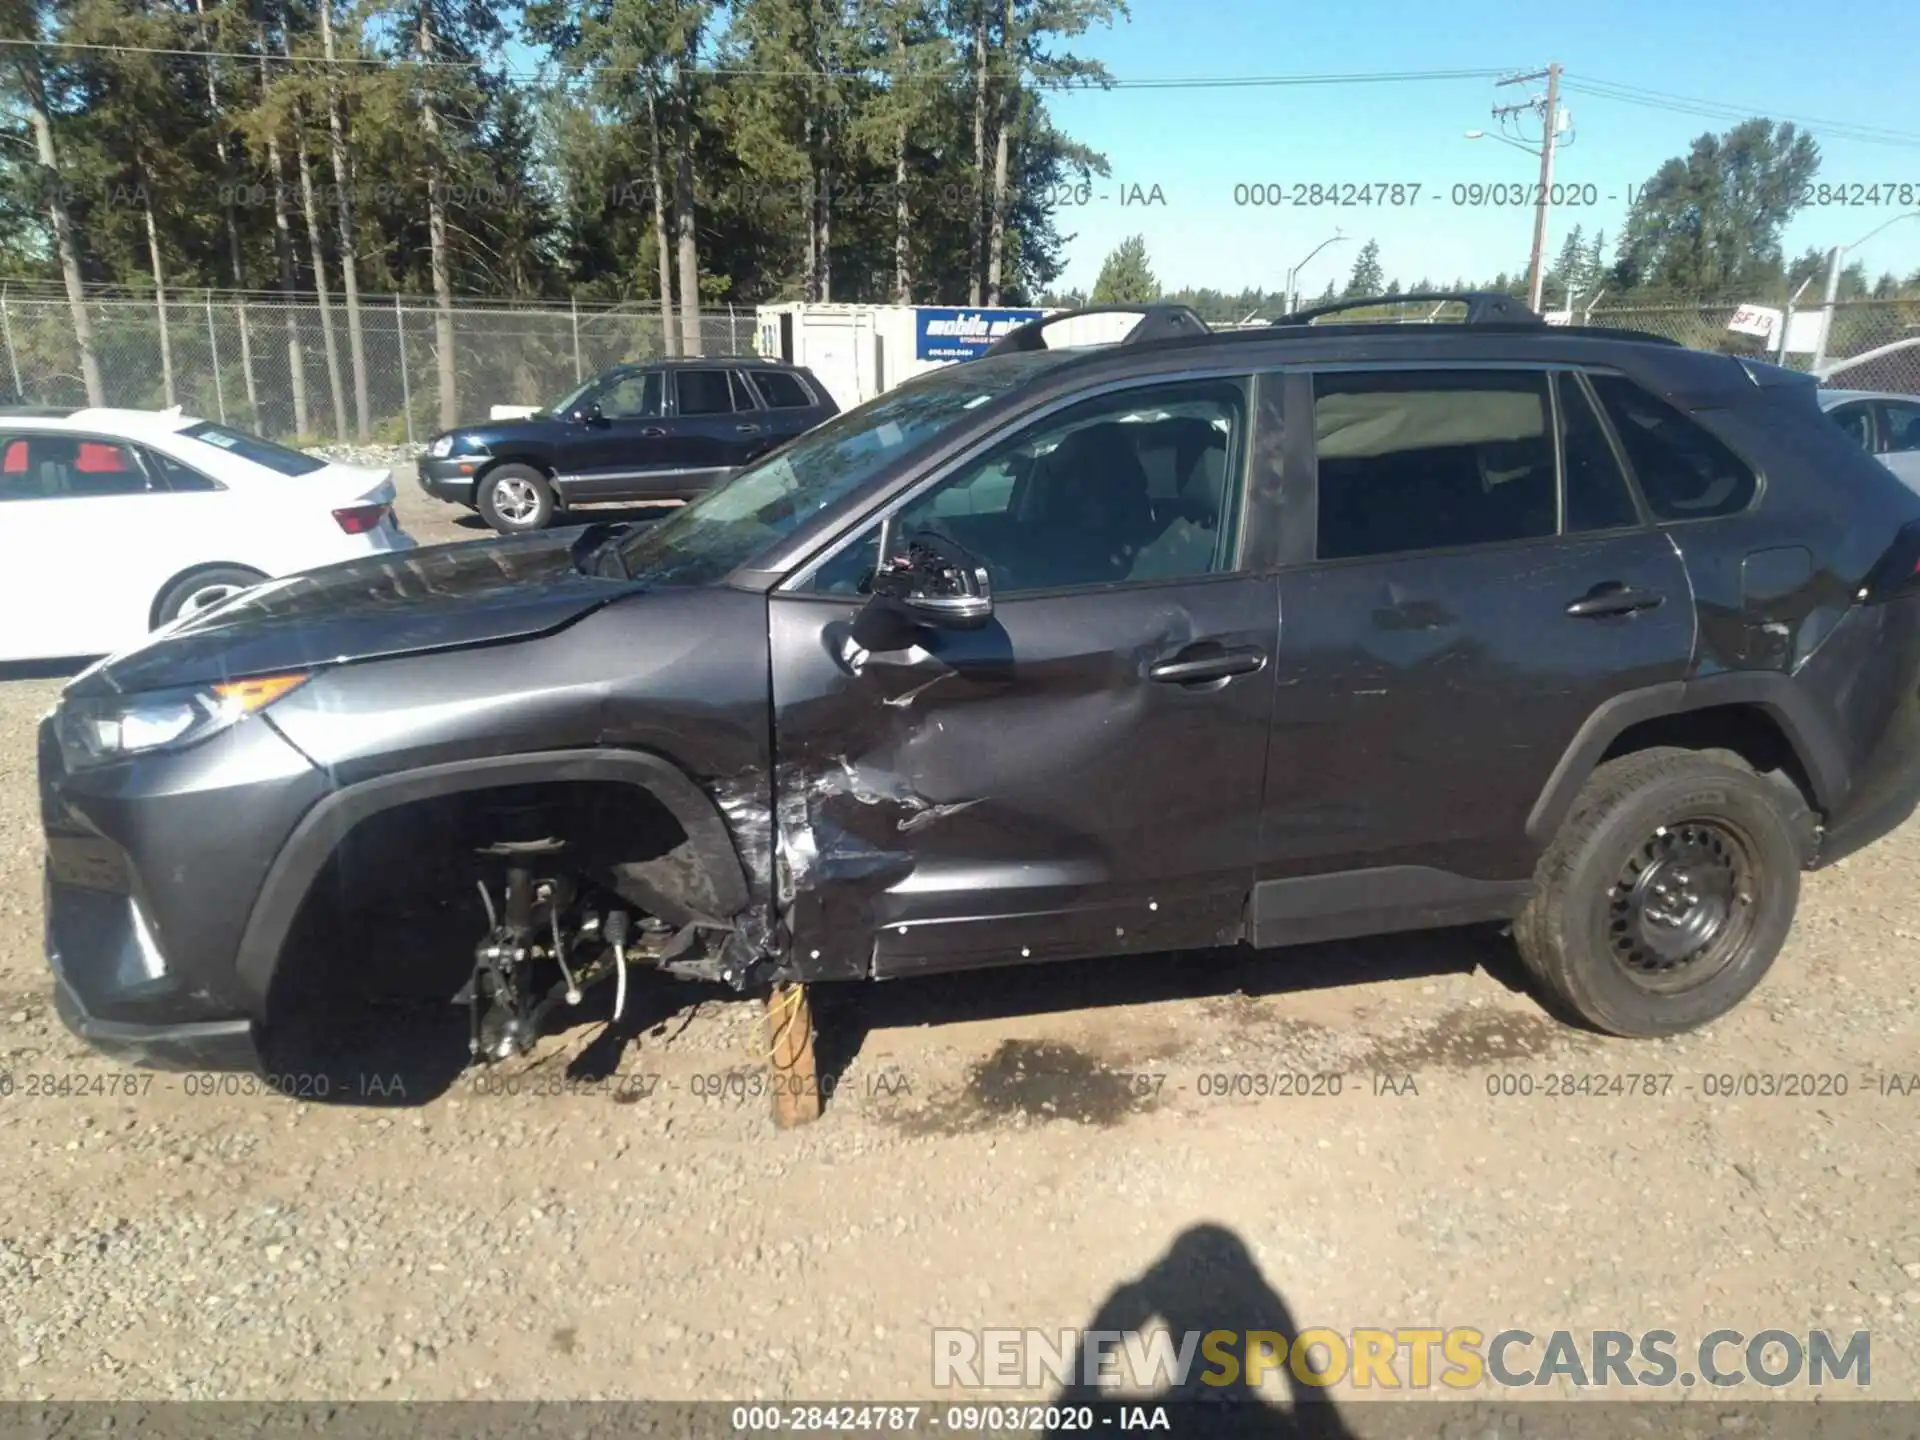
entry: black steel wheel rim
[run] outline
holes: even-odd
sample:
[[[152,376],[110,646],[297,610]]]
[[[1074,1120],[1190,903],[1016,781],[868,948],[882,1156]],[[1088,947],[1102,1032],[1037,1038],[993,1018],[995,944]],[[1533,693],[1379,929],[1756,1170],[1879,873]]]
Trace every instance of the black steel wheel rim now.
[[[1659,827],[1628,857],[1608,895],[1608,938],[1614,960],[1636,985],[1666,994],[1693,988],[1717,975],[1743,951],[1752,932],[1757,898],[1757,870],[1750,845],[1739,831],[1722,820],[1687,819]]]

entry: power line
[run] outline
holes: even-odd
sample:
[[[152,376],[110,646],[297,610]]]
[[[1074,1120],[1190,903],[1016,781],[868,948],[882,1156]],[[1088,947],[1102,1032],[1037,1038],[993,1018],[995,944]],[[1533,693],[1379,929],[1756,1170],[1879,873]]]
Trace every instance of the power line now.
[[[1691,114],[1713,119],[1738,120],[1755,118],[1761,113],[1751,107],[1688,96],[1570,73],[1565,77],[1569,88],[1588,96],[1677,113]],[[1905,148],[1920,148],[1920,134],[1861,124],[1782,113],[1769,109],[1766,116],[1820,131],[1823,137]]]
[[[147,55],[199,60],[224,59],[254,64],[357,66],[386,69],[439,69],[486,72],[506,78],[546,79],[555,70],[576,75],[593,73],[600,67],[584,62],[554,62],[551,69],[506,65],[490,67],[485,60],[337,56],[331,61],[319,55],[146,46],[109,43],[0,38],[2,46],[131,55]],[[1092,79],[1026,76],[1027,82],[1040,88],[1062,90],[1128,89],[1218,89],[1386,83],[1418,83],[1489,78],[1504,73],[1497,68],[1481,67],[1445,70],[1367,72],[1309,72],[1265,75],[1181,76]],[[845,69],[714,65],[697,67],[697,75],[784,79],[853,79],[878,74],[898,79],[944,79],[971,76],[971,68],[958,63],[939,67],[914,66],[898,72],[885,65]]]
[[[597,74],[602,67],[592,62],[556,60],[539,67],[492,65],[484,59],[358,56],[269,53],[4,37],[0,46],[199,60],[220,59],[259,65],[479,72],[511,80],[576,79]],[[1112,77],[1093,79],[1077,77],[1052,78],[1020,73],[1017,68],[1000,72],[1015,75],[1037,89],[1055,91],[1130,90],[1213,90],[1419,83],[1496,79],[1512,75],[1511,66],[1399,71]],[[1727,120],[1754,118],[1753,108],[1569,72],[1563,77],[1568,89],[1585,95],[1670,112]],[[886,78],[892,81],[939,82],[971,76],[971,69],[963,62],[941,66],[913,66],[897,71],[885,64],[845,69],[711,65],[697,67],[697,76],[773,80]],[[1824,137],[1904,148],[1920,148],[1920,134],[1877,126],[1769,111],[1769,115],[1822,132]]]
[[[1588,86],[1677,104],[1722,109],[1738,113],[1752,113],[1750,107],[1730,102],[1713,101],[1658,89],[1586,76],[1571,76]],[[1781,118],[1812,126],[1850,129],[1904,139],[1920,138],[1912,132],[1839,120],[1782,114]]]

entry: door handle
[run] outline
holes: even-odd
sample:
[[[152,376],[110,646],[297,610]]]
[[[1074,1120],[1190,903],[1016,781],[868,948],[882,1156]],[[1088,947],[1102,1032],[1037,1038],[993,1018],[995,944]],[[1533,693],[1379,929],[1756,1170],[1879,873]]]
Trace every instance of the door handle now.
[[[1566,614],[1578,618],[1601,618],[1628,615],[1660,606],[1666,598],[1663,593],[1625,585],[1619,582],[1602,582],[1583,596],[1568,603],[1565,607]]]
[[[655,438],[664,437],[667,432],[663,427],[655,426],[647,426],[638,431],[639,436],[645,438]]]
[[[1266,654],[1256,649],[1235,649],[1186,658],[1178,657],[1156,663],[1148,669],[1149,678],[1157,682],[1184,685],[1198,685],[1259,671],[1266,663]]]
[[[735,426],[736,431],[740,433],[758,433],[760,429],[759,425],[751,423],[742,423]]]

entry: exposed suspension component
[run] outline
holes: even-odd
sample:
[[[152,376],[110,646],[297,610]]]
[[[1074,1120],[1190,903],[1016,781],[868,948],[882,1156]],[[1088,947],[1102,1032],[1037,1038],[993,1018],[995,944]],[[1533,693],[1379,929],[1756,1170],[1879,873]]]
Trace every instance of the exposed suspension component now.
[[[615,904],[596,910],[593,895],[564,872],[543,878],[535,872],[567,847],[561,838],[506,841],[481,848],[477,853],[503,863],[504,880],[498,905],[484,878],[478,885],[488,929],[476,947],[472,977],[456,998],[469,1006],[470,1055],[487,1063],[530,1051],[548,1011],[556,1005],[579,1006],[589,988],[610,977],[615,980],[614,1021],[625,1016],[629,965],[637,960],[651,967],[669,964],[693,941],[693,925],[678,932],[656,916],[632,914]]]

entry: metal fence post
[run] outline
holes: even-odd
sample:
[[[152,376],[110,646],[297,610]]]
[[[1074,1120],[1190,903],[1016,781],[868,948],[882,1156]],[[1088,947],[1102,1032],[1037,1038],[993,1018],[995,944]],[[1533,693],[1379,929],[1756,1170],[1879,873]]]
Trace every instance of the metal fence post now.
[[[212,373],[220,422],[224,426],[227,421],[223,384],[220,371],[220,360],[216,334],[212,298],[212,293],[209,289],[204,294]]]
[[[399,354],[401,383],[406,437],[409,446],[415,443],[411,409],[410,383],[408,375],[403,313],[400,297],[397,293],[394,297],[394,308]]]
[[[1813,276],[1808,276],[1790,295],[1784,308],[1780,336],[1775,359],[1777,364],[1787,366],[1788,344],[1795,307],[1801,295],[1812,281]]]
[[[24,401],[25,395],[20,383],[20,372],[12,335],[6,297],[6,286],[0,283],[0,332],[4,337],[12,380],[13,393]]]
[[[574,363],[577,385],[584,379],[577,298],[570,297],[570,301]]]

